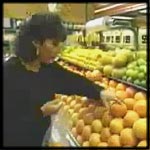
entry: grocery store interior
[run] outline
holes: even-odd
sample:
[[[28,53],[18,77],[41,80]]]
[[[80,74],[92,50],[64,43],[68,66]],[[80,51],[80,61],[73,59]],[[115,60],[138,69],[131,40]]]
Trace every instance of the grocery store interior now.
[[[65,69],[81,76],[91,81],[95,84],[114,93],[117,99],[108,100],[105,98],[103,105],[99,99],[99,101],[94,99],[88,99],[88,97],[74,94],[72,95],[68,95],[61,93],[55,93],[55,99],[61,99],[62,106],[55,114],[51,116],[51,135],[49,134],[45,135],[46,141],[46,146],[50,147],[55,146],[82,147],[147,147],[147,129],[147,95],[147,38],[147,3],[136,3],[37,3],[13,4],[5,3],[3,7],[3,63],[7,62],[11,57],[15,57],[14,47],[15,39],[20,30],[20,26],[24,21],[25,19],[38,12],[45,12],[49,13],[54,12],[60,16],[62,20],[62,25],[66,28],[67,34],[67,38],[62,44],[60,53],[56,57],[55,62]],[[104,104],[107,100],[107,105]]]

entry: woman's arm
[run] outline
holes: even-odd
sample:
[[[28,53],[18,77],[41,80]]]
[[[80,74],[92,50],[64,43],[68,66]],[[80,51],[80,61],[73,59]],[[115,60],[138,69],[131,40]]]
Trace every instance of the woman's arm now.
[[[51,89],[56,93],[70,95],[75,95],[85,96],[91,99],[103,100],[102,101],[102,103],[107,107],[110,100],[114,99],[115,97],[114,92],[114,94],[108,90],[104,90],[104,88],[99,86],[95,84],[91,81],[79,75],[66,70],[67,69],[64,69],[60,66],[56,64],[53,64],[51,72],[51,75],[49,75],[50,80],[52,85],[51,84]],[[62,105],[60,99],[56,99],[58,100],[51,101],[42,106],[41,109],[43,113],[44,116],[47,116],[57,112]]]
[[[53,78],[56,78],[53,81],[54,85],[55,85],[55,89],[56,93],[71,95],[77,94],[75,95],[85,96],[89,98],[96,99],[100,99],[100,91],[105,88],[99,86],[95,84],[91,81],[87,79],[86,78],[74,73],[63,68],[59,65],[57,64],[53,64],[53,70],[52,75],[53,73]],[[55,80],[55,83],[54,82]]]

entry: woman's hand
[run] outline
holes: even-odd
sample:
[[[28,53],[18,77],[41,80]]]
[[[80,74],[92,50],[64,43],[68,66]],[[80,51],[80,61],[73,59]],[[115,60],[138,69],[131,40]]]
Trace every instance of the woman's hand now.
[[[108,108],[110,107],[110,101],[114,101],[118,99],[117,98],[115,92],[110,90],[102,90],[100,93],[100,97],[102,101],[104,106]]]
[[[43,114],[43,116],[49,116],[57,112],[61,107],[63,103],[61,102],[59,101],[61,100],[54,100],[49,102],[48,102],[41,107],[41,110]]]
[[[110,102],[113,101],[111,102],[120,104],[123,102],[121,100],[116,97],[115,91],[109,90],[102,90],[100,93],[100,97],[102,101],[104,106],[108,108],[110,108],[111,104]]]

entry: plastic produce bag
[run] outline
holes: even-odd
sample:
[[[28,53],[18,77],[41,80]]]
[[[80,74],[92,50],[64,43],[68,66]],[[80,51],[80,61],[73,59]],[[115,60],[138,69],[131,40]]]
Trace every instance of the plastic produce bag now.
[[[64,112],[61,108],[58,113],[51,115],[51,123],[45,134],[42,144],[42,146],[46,146],[48,142],[50,144],[48,145],[53,145],[53,143],[60,143],[60,145],[65,146],[73,146],[73,144],[70,144],[71,142],[68,135],[68,130],[70,129],[70,125],[68,120],[68,116],[67,112]]]

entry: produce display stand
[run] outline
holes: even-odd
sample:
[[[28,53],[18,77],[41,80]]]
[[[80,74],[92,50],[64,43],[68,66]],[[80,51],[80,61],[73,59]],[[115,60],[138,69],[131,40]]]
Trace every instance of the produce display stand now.
[[[69,123],[71,119],[72,118],[67,115],[70,113],[65,110],[65,114],[63,111],[65,106],[58,112],[58,115],[57,113],[53,119],[55,120],[54,118],[59,118],[57,123],[56,124],[61,124],[61,128],[63,128],[64,131],[65,129],[65,136],[63,136],[67,142],[63,142],[64,139],[60,140],[59,142],[64,144],[65,146],[70,147],[81,147],[81,144],[78,142],[77,137],[75,138],[69,125]],[[133,84],[119,79],[108,77],[107,78],[108,80],[112,80],[118,82],[116,83],[121,83],[125,85],[127,86],[125,87],[133,87],[131,88],[136,89],[136,91],[146,93],[147,90],[144,88]],[[85,69],[83,70],[87,71],[89,70],[81,67],[78,67],[76,66],[78,70],[80,70]],[[63,132],[62,131],[62,129],[58,128],[56,126],[55,124],[55,126],[58,130],[59,133]],[[70,62],[68,63],[68,62],[66,63],[72,65],[71,64]],[[93,103],[95,105],[93,100],[92,104]],[[51,132],[54,134],[54,131]],[[62,61],[61,59],[58,60]],[[105,76],[102,77],[106,78]],[[99,147],[103,148],[100,146],[99,146]],[[66,120],[63,119],[65,118]],[[98,101],[97,103],[99,103]],[[65,122],[65,126],[64,124]]]
[[[107,78],[111,80],[111,79],[116,81],[122,83],[126,84],[128,86],[132,86],[132,87],[145,92],[147,91],[147,89],[141,86],[136,85],[130,82],[124,81],[126,80],[119,79],[112,77],[107,77],[104,75],[102,75],[102,76]],[[82,67],[73,62],[69,61],[66,59],[62,57],[57,60],[60,61],[62,60],[66,63],[70,65],[72,65],[76,67],[77,67],[78,71],[79,70],[90,71],[88,70],[92,71],[95,70],[90,68],[84,67]]]

